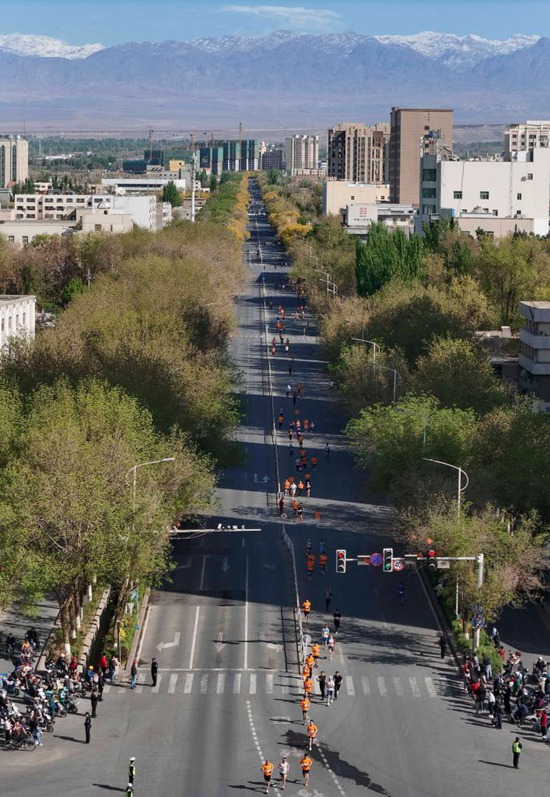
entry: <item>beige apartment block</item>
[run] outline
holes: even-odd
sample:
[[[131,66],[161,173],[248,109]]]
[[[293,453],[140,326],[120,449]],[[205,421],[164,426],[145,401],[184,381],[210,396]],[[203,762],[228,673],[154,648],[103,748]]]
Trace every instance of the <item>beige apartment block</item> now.
[[[319,167],[319,137],[315,135],[294,135],[285,139],[285,160],[286,170],[291,174],[305,170],[317,170]]]
[[[535,147],[546,148],[550,147],[550,121],[537,121],[529,120],[523,123],[514,124],[507,127],[505,131],[504,144],[505,157],[510,157],[512,152],[524,151]]]
[[[389,139],[389,125],[385,123],[378,123],[372,126],[368,126],[360,123],[343,122],[328,130],[328,146],[327,150],[328,166],[328,177],[340,180],[361,183],[381,183],[386,181],[388,143]]]
[[[385,184],[368,184],[354,183],[327,179],[323,185],[323,198],[322,209],[323,215],[339,215],[349,204],[358,203],[365,205],[389,201],[389,186]]]
[[[430,138],[438,138],[442,145],[452,150],[453,124],[453,111],[449,109],[412,109],[393,107],[391,113],[389,159],[390,202],[402,204],[418,204],[420,181],[420,157],[430,149]]]

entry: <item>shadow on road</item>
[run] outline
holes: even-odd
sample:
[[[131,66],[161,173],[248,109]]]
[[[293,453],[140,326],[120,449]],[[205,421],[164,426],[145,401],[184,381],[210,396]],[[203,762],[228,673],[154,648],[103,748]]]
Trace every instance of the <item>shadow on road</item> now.
[[[508,764],[508,765],[502,763],[490,761],[483,760],[479,759],[478,762],[481,763],[489,765],[501,767],[506,768],[514,768],[513,766]]]
[[[107,790],[119,792],[125,792],[125,788],[117,787],[107,784],[94,783],[92,785],[102,789]]]
[[[67,741],[71,741],[75,743],[79,743],[84,744],[86,743],[85,740],[67,736],[55,734],[55,738],[61,739]]]

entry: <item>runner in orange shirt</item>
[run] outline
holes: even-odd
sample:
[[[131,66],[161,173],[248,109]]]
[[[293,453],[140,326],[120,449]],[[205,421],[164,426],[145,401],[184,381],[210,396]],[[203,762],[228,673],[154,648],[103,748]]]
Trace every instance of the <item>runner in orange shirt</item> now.
[[[266,787],[266,794],[268,793],[271,782],[271,778],[274,770],[274,766],[272,762],[265,760],[261,767],[261,770],[263,774]]]
[[[311,651],[315,661],[314,667],[317,668],[318,666],[318,659],[320,655],[321,648],[320,644],[316,643],[315,643],[311,645]]]
[[[301,767],[304,778],[304,785],[308,787],[310,771],[313,761],[306,751],[300,762]]]
[[[313,688],[313,680],[309,677],[304,679],[304,697],[310,698],[308,697],[312,694]]]
[[[310,721],[307,727],[307,733],[309,741],[309,749],[311,752],[312,748],[313,740],[316,739],[318,732],[318,728],[313,721]]]
[[[308,697],[304,697],[300,702],[300,703],[302,709],[304,725],[307,722],[308,718],[308,713],[310,706],[310,700]]]
[[[309,599],[305,599],[302,603],[302,607],[304,615],[304,620],[307,622],[309,619],[309,617],[311,609],[311,603]]]

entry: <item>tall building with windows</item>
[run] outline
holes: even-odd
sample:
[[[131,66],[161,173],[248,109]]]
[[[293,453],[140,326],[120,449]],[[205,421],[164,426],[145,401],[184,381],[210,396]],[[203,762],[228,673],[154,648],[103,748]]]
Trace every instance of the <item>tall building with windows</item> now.
[[[358,123],[343,122],[328,131],[328,169],[327,176],[334,179],[360,183],[382,183],[386,181],[386,159],[389,136],[389,125],[385,123],[380,123],[370,126]]]
[[[546,148],[550,147],[550,121],[535,121],[529,120],[523,123],[510,125],[505,131],[505,157],[510,155],[513,152],[524,151],[536,147]]]
[[[19,136],[15,137],[11,136],[7,138],[0,139],[0,188],[8,188],[12,183],[23,182],[28,176],[28,142]]]
[[[291,174],[297,171],[310,170],[316,170],[319,166],[319,137],[315,135],[297,135],[285,138],[285,158],[286,170]]]
[[[390,202],[402,204],[418,204],[420,181],[420,160],[423,154],[429,151],[430,141],[430,134],[436,135],[443,146],[452,149],[453,124],[453,111],[448,109],[413,109],[393,107],[391,112],[389,152],[389,166]]]

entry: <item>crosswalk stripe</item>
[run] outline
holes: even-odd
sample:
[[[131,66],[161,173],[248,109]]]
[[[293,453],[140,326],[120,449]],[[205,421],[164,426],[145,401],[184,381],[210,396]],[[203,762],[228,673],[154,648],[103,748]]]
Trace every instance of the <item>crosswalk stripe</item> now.
[[[162,674],[158,674],[157,676],[157,680],[156,687],[155,685],[152,689],[153,694],[158,694],[160,689],[160,685],[162,680]]]
[[[273,673],[268,673],[266,676],[266,693],[269,694],[273,694],[274,681],[274,677]]]
[[[192,687],[193,686],[194,674],[189,672],[186,676],[186,678],[184,686],[184,694],[188,694],[191,693]]]
[[[387,690],[384,677],[379,677],[377,678],[378,688],[381,696],[386,696],[387,694]]]
[[[146,678],[146,673],[139,673],[137,681],[137,684],[135,688],[136,693],[141,693],[143,690],[143,686],[145,682]]]
[[[425,677],[425,680],[426,688],[428,692],[430,697],[436,697],[437,695],[436,690],[431,677]]]
[[[368,677],[364,676],[361,677],[363,691],[365,695],[370,695],[371,691]]]
[[[223,673],[219,673],[218,675],[216,692],[218,693],[216,694],[221,694],[224,692],[225,684],[225,674]]]
[[[173,694],[175,691],[178,678],[178,673],[172,673],[170,676],[169,682],[168,691],[169,694]]]
[[[402,697],[404,695],[403,686],[401,682],[401,678],[399,677],[394,677],[394,684],[395,690],[397,695]]]
[[[417,681],[418,680],[414,677],[409,677],[409,681],[414,698],[415,697],[419,697],[421,696],[419,687]]]
[[[346,685],[347,691],[350,696],[354,696],[355,694],[355,690],[353,682],[353,678],[350,676],[346,676]]]
[[[112,688],[110,684],[104,687],[104,694],[109,694]]]
[[[250,694],[256,694],[257,678],[256,674],[251,672],[250,677],[250,686],[249,690]]]
[[[209,677],[208,673],[201,675],[200,684],[200,690],[201,694],[206,694],[208,690],[208,685]]]
[[[241,673],[236,673],[234,678],[233,689],[233,693],[236,694],[240,694],[241,686]]]

